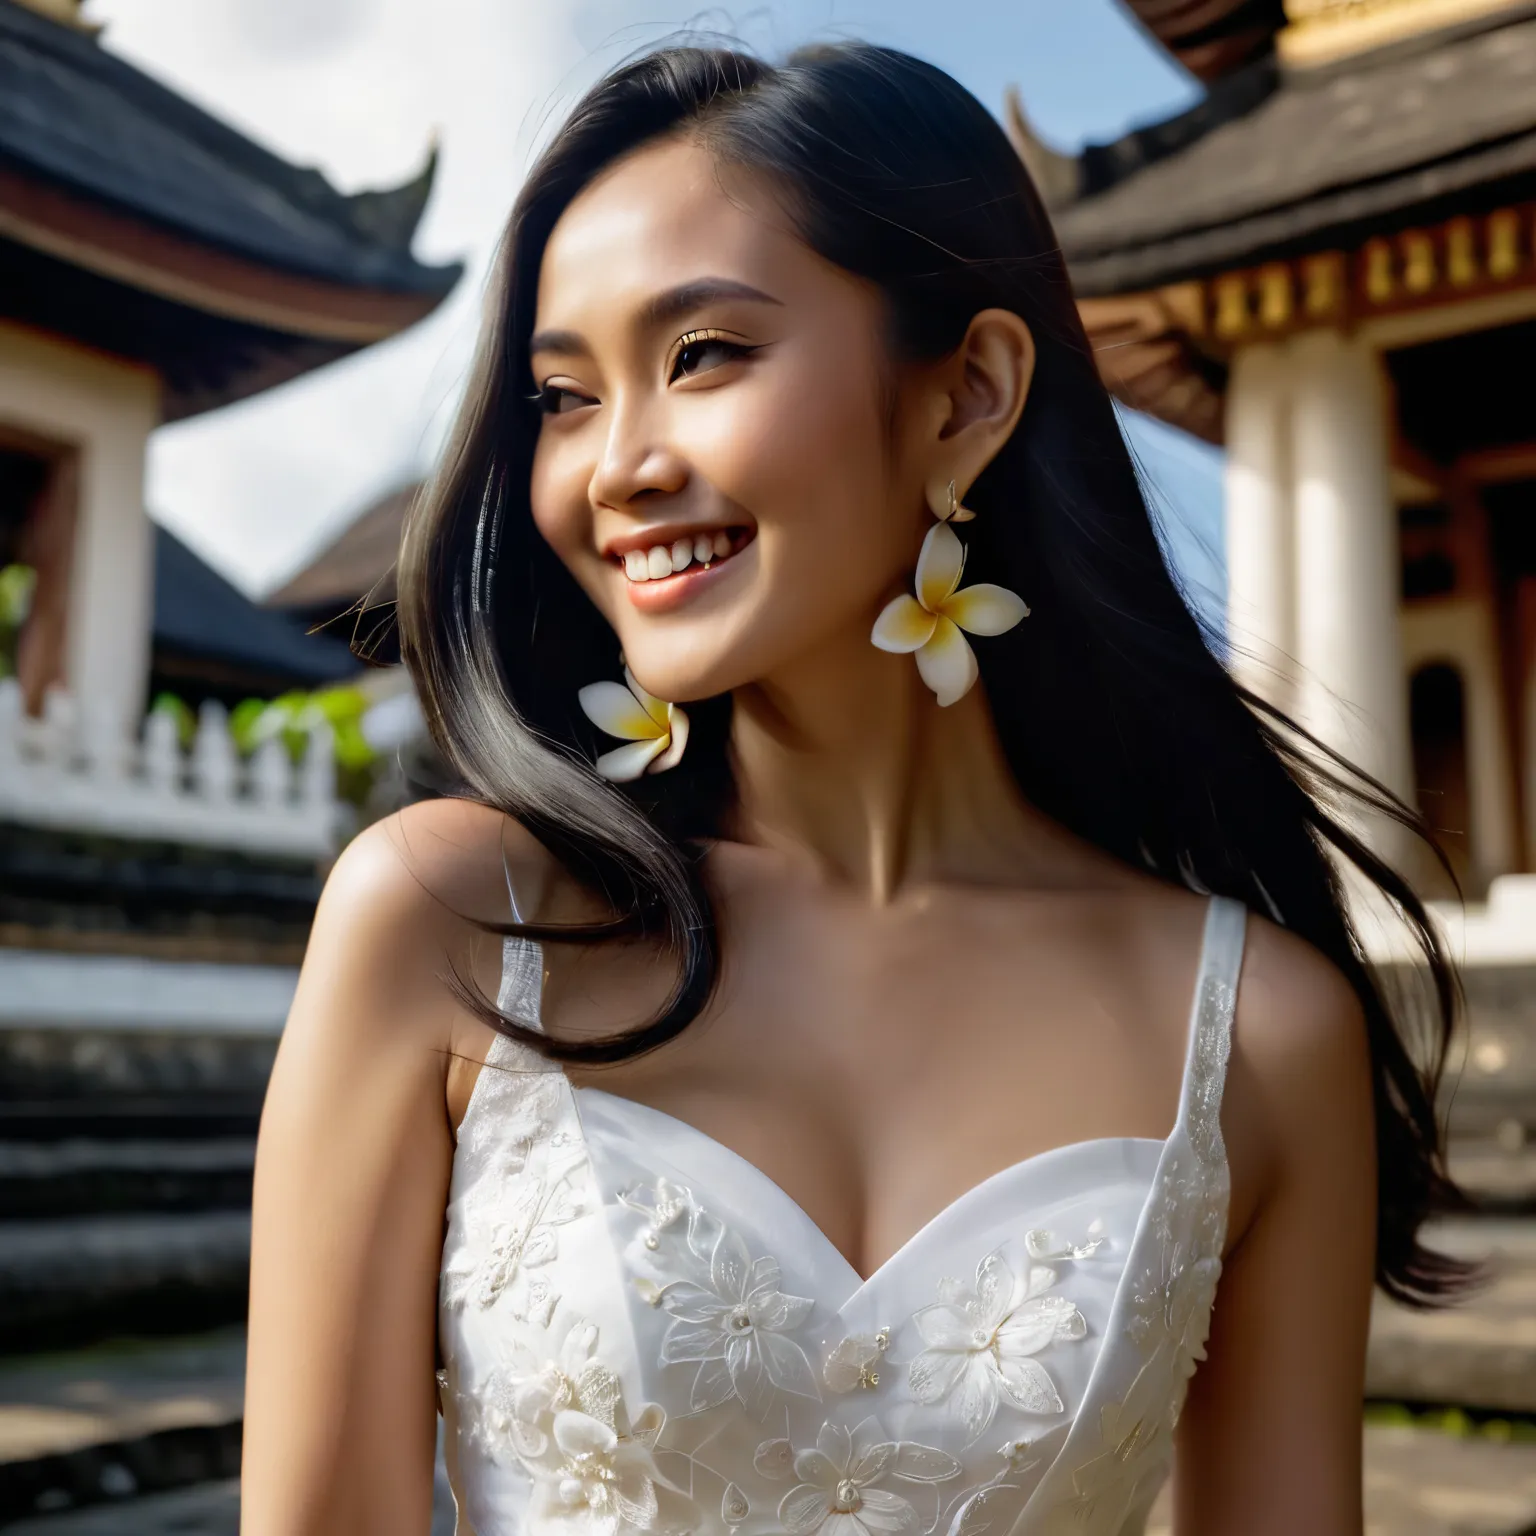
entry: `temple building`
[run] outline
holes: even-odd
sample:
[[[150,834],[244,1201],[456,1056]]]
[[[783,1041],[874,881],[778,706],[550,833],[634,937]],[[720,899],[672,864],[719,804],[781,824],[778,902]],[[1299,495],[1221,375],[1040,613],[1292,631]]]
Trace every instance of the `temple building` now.
[[[1048,201],[1102,373],[1119,400],[1226,449],[1227,644],[1237,677],[1424,812],[1441,837],[1466,900],[1435,905],[1465,976],[1470,1026],[1451,1077],[1452,1168],[1481,1197],[1507,1210],[1536,1210],[1536,502],[1536,13],[1529,0],[1124,0],[1127,9],[1206,89],[1195,107],[1069,157],[1041,142],[1015,93],[1006,105],[1009,131]],[[1451,881],[1384,822],[1365,829],[1431,897],[1452,898]],[[1372,960],[1389,968],[1408,957],[1367,922],[1361,935]],[[1438,1366],[1380,1387],[1476,1404],[1480,1396],[1421,1390]]]
[[[1480,900],[1500,876],[1536,870],[1536,392],[1530,386],[1536,315],[1536,7],[1509,0],[1126,0],[1141,22],[1208,87],[1194,108],[1068,160],[1035,139],[1016,101],[1010,115],[1015,139],[1045,188],[1102,369],[1120,400],[1227,448],[1228,637],[1238,675],[1426,813],[1442,834],[1467,895]]]
[[[358,666],[341,638],[308,635],[302,621],[252,604],[145,514],[147,439],[161,425],[240,401],[394,335],[432,313],[458,281],[460,266],[418,262],[410,246],[432,186],[435,154],[403,186],[345,195],[314,170],[284,161],[118,57],[73,0],[0,0],[0,1297],[0,1353],[74,1343],[117,1330],[189,1329],[243,1314],[252,1148],[258,1110],[327,861],[343,835],[329,725],[322,719],[245,751],[228,726],[230,704],[351,676]],[[162,688],[196,710],[145,709]]]

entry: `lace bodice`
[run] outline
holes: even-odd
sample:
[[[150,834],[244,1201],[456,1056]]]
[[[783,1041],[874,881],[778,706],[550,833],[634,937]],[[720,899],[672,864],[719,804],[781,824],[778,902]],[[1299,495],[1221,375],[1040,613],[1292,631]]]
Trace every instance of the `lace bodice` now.
[[[1172,1431],[1207,1334],[1227,1224],[1228,1178],[1219,1114],[1247,913],[1216,897],[1208,905],[1179,1116],[1169,1139],[1105,1138],[1046,1151],[987,1178],[938,1215],[864,1280],[802,1209],[755,1167],[682,1120],[595,1088],[572,1086],[557,1065],[499,1038],[472,1094],[455,1157],[440,1282],[441,1389],[460,1536],[638,1536],[642,1533],[820,1536],[1033,1536],[1138,1532],[1171,1458]],[[508,940],[501,1003],[528,1017],[537,1006],[542,960],[533,945]]]

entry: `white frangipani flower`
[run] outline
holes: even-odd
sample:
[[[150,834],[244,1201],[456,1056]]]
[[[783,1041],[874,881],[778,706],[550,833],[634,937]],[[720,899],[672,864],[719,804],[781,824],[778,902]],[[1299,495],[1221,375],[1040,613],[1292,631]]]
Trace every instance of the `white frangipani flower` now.
[[[1021,1282],[998,1251],[992,1252],[979,1263],[973,1288],[951,1279],[940,1282],[940,1302],[917,1311],[913,1320],[927,1347],[910,1363],[909,1384],[918,1401],[931,1405],[949,1399],[972,1441],[990,1425],[1002,1398],[1029,1414],[1056,1415],[1065,1408],[1049,1372],[1033,1357],[1052,1343],[1082,1340],[1088,1329],[1080,1309],[1064,1296],[1047,1294],[1058,1281],[1055,1269],[1033,1265]]]
[[[642,688],[626,665],[623,684],[605,680],[581,688],[577,696],[583,712],[601,730],[628,743],[597,758],[595,766],[599,774],[613,782],[629,782],[647,773],[660,773],[678,765],[687,744],[689,720],[682,707],[659,699]]]
[[[966,556],[964,547],[948,521],[935,524],[924,539],[916,570],[915,595],[904,595],[891,601],[878,616],[870,638],[876,647],[891,653],[916,653],[916,663],[924,682],[935,692],[940,707],[954,704],[970,690],[979,675],[975,658],[963,631],[978,635],[997,635],[1014,628],[1030,611],[1019,595],[995,584],[981,583],[959,590]]]

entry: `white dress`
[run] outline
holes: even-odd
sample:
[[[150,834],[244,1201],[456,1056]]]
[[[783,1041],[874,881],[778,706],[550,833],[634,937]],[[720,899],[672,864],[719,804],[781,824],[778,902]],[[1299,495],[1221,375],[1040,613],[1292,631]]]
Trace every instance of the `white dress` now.
[[[1219,1116],[1247,913],[1240,904],[1214,897],[1208,906],[1178,1121],[1167,1141],[1113,1137],[1055,1148],[994,1174],[943,1210],[865,1280],[801,1208],[758,1169],[684,1121],[599,1089],[572,1086],[557,1065],[499,1038],[471,1096],[454,1162],[440,1285],[441,1395],[460,1536],[633,1536],[637,1533],[990,1536],[1137,1532],[1170,1464],[1172,1430],[1205,1340],[1221,1262],[1230,1187]],[[537,1002],[542,963],[535,945],[508,940],[501,1002],[528,1015]]]

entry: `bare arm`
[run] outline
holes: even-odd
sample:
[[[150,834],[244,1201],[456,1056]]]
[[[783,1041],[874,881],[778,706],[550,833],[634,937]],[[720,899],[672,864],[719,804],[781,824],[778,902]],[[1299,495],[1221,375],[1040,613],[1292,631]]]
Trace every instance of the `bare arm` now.
[[[429,1526],[435,1423],[435,1303],[453,1141],[444,1093],[450,1055],[463,1018],[443,980],[448,963],[474,961],[474,929],[437,900],[411,855],[417,846],[442,862],[443,831],[475,832],[476,807],[420,807],[364,833],[340,859],[323,896],[263,1111],[256,1170],[242,1512],[242,1536],[419,1536]]]
[[[1250,1209],[1233,1213],[1243,1224],[1220,1281],[1207,1361],[1199,1368],[1180,1427],[1175,1495],[1177,1536],[1295,1536],[1359,1536],[1362,1529],[1360,1448],[1364,1364],[1375,1248],[1375,1155],[1369,1055],[1360,1005],[1342,976],[1300,941],[1255,919],[1239,999],[1232,1075],[1223,1116],[1237,1183],[1247,1183]]]

